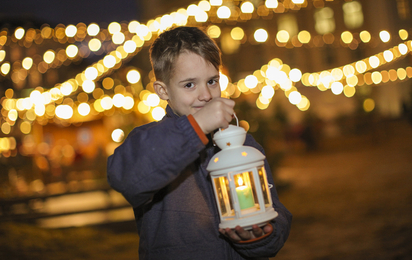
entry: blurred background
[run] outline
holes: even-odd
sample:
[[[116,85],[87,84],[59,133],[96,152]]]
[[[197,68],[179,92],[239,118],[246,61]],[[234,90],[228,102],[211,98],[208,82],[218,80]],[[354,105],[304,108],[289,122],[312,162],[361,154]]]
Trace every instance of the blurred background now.
[[[154,78],[147,50],[158,34],[172,26],[198,26],[213,38],[222,50],[223,64],[221,78],[222,95],[236,101],[236,111],[241,125],[265,148],[281,201],[294,214],[291,235],[276,259],[410,259],[412,255],[412,130],[412,44],[410,35],[412,31],[411,0],[224,0],[196,1],[186,0],[50,1],[9,0],[1,2],[0,21],[0,259],[137,259],[138,241],[132,210],[122,196],[109,187],[106,180],[106,160],[134,127],[162,118],[167,104],[158,98],[153,89]]]

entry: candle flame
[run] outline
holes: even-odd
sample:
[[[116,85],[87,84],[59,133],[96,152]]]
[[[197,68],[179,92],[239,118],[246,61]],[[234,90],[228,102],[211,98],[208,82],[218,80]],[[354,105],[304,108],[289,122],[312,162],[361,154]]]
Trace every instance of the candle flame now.
[[[239,186],[242,186],[243,184],[243,178],[242,177],[238,177],[237,181]]]

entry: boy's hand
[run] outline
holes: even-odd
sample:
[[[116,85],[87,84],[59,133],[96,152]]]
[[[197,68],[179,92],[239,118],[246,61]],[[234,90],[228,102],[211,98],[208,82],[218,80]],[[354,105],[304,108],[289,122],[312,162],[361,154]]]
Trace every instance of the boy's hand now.
[[[233,117],[234,112],[234,108],[235,102],[229,99],[219,97],[214,99],[208,103],[201,109],[192,115],[204,133],[207,134],[219,128],[227,128],[229,124]]]
[[[228,228],[224,229],[219,229],[219,232],[230,239],[233,242],[238,242],[247,240],[251,240],[262,236],[273,231],[273,229],[272,225],[268,224],[262,228],[256,225],[252,225],[252,230],[248,231],[239,226],[237,226],[233,229]]]

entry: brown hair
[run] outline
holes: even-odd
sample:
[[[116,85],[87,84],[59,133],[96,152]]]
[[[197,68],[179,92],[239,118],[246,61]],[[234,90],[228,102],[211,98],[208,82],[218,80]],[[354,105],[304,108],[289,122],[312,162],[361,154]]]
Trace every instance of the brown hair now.
[[[150,49],[150,57],[152,66],[156,79],[167,84],[172,75],[174,67],[174,63],[179,54],[186,51],[194,53],[202,57],[213,65],[218,71],[221,64],[221,54],[220,50],[212,39],[197,27],[178,27],[166,31],[160,34],[158,38],[155,40]]]

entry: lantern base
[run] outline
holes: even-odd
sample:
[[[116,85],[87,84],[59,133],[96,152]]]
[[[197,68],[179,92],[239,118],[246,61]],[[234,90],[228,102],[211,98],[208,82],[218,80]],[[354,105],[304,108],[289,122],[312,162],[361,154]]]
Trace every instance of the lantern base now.
[[[234,218],[227,219],[223,220],[222,219],[220,225],[219,223],[219,228],[225,229],[228,228],[233,229],[237,226],[239,225],[241,227],[246,230],[251,230],[253,225],[257,225],[260,227],[264,226],[268,223],[267,222],[277,217],[278,213],[272,208],[268,208],[265,212],[250,216],[246,216],[238,219]]]

